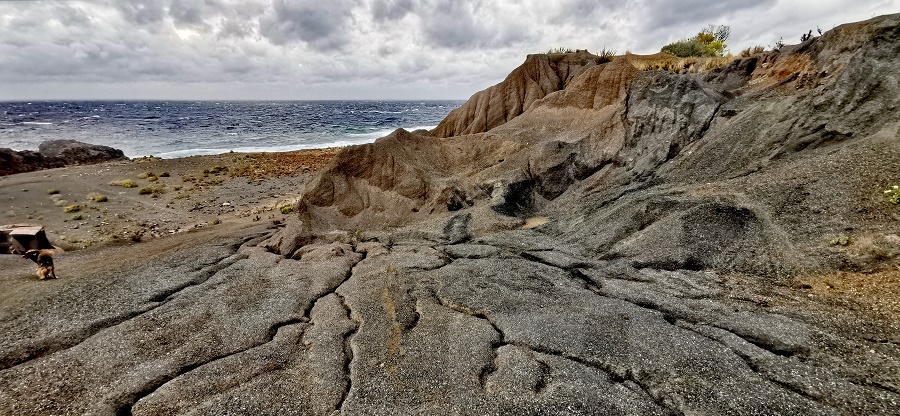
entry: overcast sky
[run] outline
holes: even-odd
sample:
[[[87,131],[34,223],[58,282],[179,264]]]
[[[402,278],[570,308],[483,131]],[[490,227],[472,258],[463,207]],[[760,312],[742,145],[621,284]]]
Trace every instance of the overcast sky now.
[[[753,44],[771,45],[782,36],[786,43],[798,43],[801,33],[900,11],[900,0],[503,0],[127,0],[17,1],[0,0],[0,100],[79,99],[462,99],[500,81],[530,53],[544,52],[553,47],[585,48],[593,52],[602,48],[651,54],[670,41],[691,36],[708,23],[731,25],[730,51],[736,52]]]

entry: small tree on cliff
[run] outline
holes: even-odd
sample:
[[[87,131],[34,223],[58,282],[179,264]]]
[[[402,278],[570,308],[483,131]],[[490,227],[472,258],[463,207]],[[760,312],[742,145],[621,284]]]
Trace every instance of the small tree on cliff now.
[[[722,56],[727,46],[725,42],[730,35],[730,27],[723,25],[708,25],[701,30],[695,37],[688,39],[684,39],[668,44],[662,48],[662,52],[667,52],[679,57],[707,57]]]

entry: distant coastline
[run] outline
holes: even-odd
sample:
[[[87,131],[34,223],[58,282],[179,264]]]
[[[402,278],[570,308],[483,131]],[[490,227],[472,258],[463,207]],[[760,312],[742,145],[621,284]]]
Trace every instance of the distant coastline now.
[[[138,101],[117,100],[113,101],[29,101],[0,102],[0,147],[22,150],[35,149],[43,140],[70,139],[122,149],[130,158],[151,156],[169,158],[228,153],[278,152],[346,146],[371,142],[399,128],[410,130],[434,128],[451,110],[461,105],[462,101],[446,100],[376,101]]]

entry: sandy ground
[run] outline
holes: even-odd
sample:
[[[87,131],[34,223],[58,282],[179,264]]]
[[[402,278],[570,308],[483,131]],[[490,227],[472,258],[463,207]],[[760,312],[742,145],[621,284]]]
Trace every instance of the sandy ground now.
[[[173,159],[142,158],[129,161],[68,167],[0,177],[0,224],[38,224],[44,226],[51,243],[67,251],[79,250],[98,245],[133,244],[224,223],[246,224],[279,221],[289,214],[282,213],[282,207],[289,206],[298,199],[313,172],[325,165],[339,149],[322,149],[295,152],[251,154],[232,153],[210,156],[197,156]]]

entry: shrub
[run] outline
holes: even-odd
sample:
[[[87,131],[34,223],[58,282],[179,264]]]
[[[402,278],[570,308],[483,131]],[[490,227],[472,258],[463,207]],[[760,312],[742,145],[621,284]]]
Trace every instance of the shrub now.
[[[66,213],[74,213],[80,211],[81,209],[80,205],[76,204],[71,205],[67,206],[62,210]]]
[[[285,205],[280,208],[280,212],[285,215],[290,214],[294,209],[293,205]]]
[[[106,202],[108,201],[108,197],[102,194],[96,193],[92,193],[88,195],[88,198],[94,201],[95,202]]]
[[[844,234],[839,234],[839,235],[833,238],[830,242],[831,245],[836,245],[845,246],[849,244],[850,242],[850,237]]]
[[[885,196],[887,197],[889,202],[893,204],[900,204],[900,185],[894,185],[889,189],[884,191]]]
[[[730,27],[722,25],[718,26],[710,25],[701,30],[697,35],[692,38],[677,41],[664,46],[661,51],[673,54],[678,57],[710,57],[723,56],[727,46],[725,42],[730,35]]]
[[[71,220],[75,221],[82,220],[82,218],[83,218],[81,214],[76,214],[71,217]]]
[[[606,49],[605,47],[600,50],[601,51],[597,54],[599,58],[598,64],[599,63],[603,63],[612,61],[612,60],[616,55],[616,51],[611,49]]]
[[[163,185],[150,185],[140,189],[138,193],[141,195],[150,195],[154,198],[158,198],[158,197],[166,192]]]
[[[227,166],[213,166],[213,167],[206,169],[202,170],[204,174],[212,174],[216,175],[226,173],[230,170]]]
[[[60,193],[60,191],[56,189],[50,189],[47,191],[49,195],[55,195]]]
[[[139,178],[143,179],[157,176],[156,174],[151,171],[148,171],[144,172],[138,176]]]
[[[134,188],[138,187],[138,184],[133,181],[129,179],[122,179],[120,180],[111,181],[108,185],[115,186],[121,186],[125,188]]]
[[[168,172],[163,172],[158,175],[160,177],[170,177],[170,173]]]

